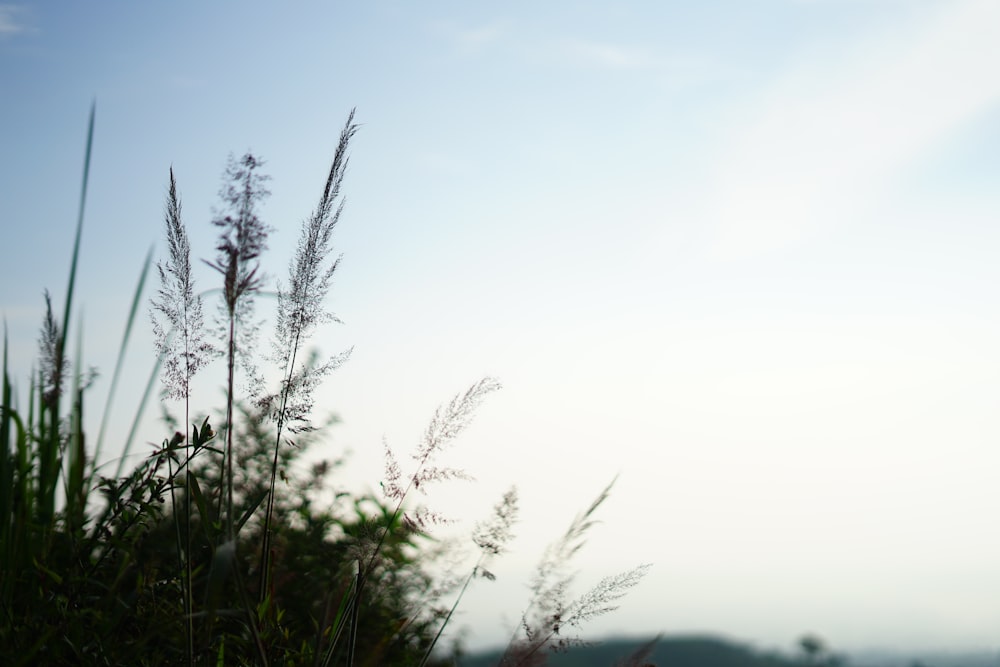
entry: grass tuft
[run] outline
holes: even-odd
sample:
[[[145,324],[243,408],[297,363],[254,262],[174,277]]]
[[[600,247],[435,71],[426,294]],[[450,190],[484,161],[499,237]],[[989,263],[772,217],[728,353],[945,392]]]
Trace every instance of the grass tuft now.
[[[455,556],[431,534],[447,517],[412,498],[445,481],[472,479],[468,473],[441,461],[500,383],[487,376],[437,409],[404,469],[387,443],[382,496],[329,493],[341,460],[321,460],[302,473],[303,455],[335,420],[313,422],[314,390],[350,356],[350,350],[325,358],[308,346],[320,324],[338,321],[327,302],[341,258],[333,250],[333,234],[344,210],[342,190],[357,125],[352,110],[342,128],[315,208],[304,218],[286,281],[279,285],[270,354],[257,353],[254,297],[270,287],[262,265],[271,228],[258,213],[270,179],[253,153],[229,160],[220,192],[221,207],[210,221],[220,233],[210,262],[222,285],[202,292],[195,285],[191,247],[174,170],[170,168],[164,215],[166,257],[155,263],[160,284],[149,304],[157,355],[128,433],[105,432],[153,256],[147,256],[134,292],[94,450],[89,450],[83,420],[93,373],[84,369],[82,317],[73,325],[76,343],[72,368],[66,353],[93,145],[95,109],[91,106],[80,200],[63,315],[57,318],[50,293],[45,291],[38,357],[24,409],[19,405],[9,373],[5,323],[0,417],[0,664],[207,665],[452,665],[439,647],[468,588],[475,579],[494,580],[492,561],[508,550],[519,511],[517,492],[512,487],[470,535],[478,554],[465,575],[432,576],[437,561]],[[547,553],[532,584],[532,598],[502,664],[539,664],[550,651],[578,641],[562,633],[608,611],[647,571],[644,565],[604,579],[577,599],[568,596],[572,576],[566,570],[610,490],[610,485]],[[129,470],[125,466],[158,378],[169,429]],[[194,377],[216,371],[226,393],[218,410],[193,394]],[[100,455],[106,438],[124,447],[114,476],[103,476]],[[257,363],[270,363],[279,383],[266,391]],[[217,328],[205,323],[204,306],[215,299],[220,315]],[[251,387],[237,393],[237,368]],[[174,402],[183,402],[183,418],[169,415]]]

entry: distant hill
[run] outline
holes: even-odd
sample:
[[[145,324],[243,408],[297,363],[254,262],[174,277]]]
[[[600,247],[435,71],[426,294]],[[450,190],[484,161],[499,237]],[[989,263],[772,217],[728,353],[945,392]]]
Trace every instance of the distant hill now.
[[[658,641],[648,660],[659,667],[802,667],[803,663],[779,655],[757,652],[747,646],[718,638],[706,637],[666,637]],[[550,653],[547,664],[553,667],[612,667],[619,661],[629,656],[648,640],[642,639],[612,639],[593,646],[575,648],[566,653]],[[499,662],[500,651],[465,656],[457,663],[459,667],[493,667]]]
[[[983,651],[975,652],[916,652],[905,655],[898,653],[880,651],[858,652],[851,655],[849,667],[1000,667],[1000,653]]]
[[[834,664],[844,667],[1000,667],[1000,654],[983,652],[953,653],[934,653],[872,652],[847,655],[837,653],[834,661],[807,662],[799,655],[792,655],[793,646],[787,654],[760,651],[746,644],[711,636],[673,636],[661,638],[647,660],[658,667],[818,667]],[[548,665],[552,667],[614,667],[646,642],[647,638],[613,638],[593,646],[576,648],[567,653],[549,655]],[[498,664],[501,653],[496,651],[467,655],[457,663],[457,667],[494,667]]]

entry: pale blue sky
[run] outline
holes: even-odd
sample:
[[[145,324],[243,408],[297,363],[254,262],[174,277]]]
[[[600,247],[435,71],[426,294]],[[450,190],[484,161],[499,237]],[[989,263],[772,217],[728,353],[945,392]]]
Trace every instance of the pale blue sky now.
[[[21,372],[27,371],[47,285],[61,304],[77,201],[88,107],[97,99],[97,126],[77,303],[84,311],[87,361],[110,373],[132,287],[147,249],[159,241],[168,167],[174,166],[196,254],[211,256],[209,219],[227,154],[252,148],[269,162],[272,276],[282,274],[301,220],[315,203],[341,126],[353,106],[361,123],[345,188],[348,202],[336,240],[345,257],[332,297],[343,323],[316,341],[329,354],[354,344],[355,357],[330,380],[319,403],[342,417],[328,452],[353,451],[351,486],[377,489],[383,435],[401,452],[415,443],[436,405],[487,373],[504,381],[454,456],[479,482],[433,496],[442,511],[469,518],[483,514],[511,481],[521,488],[525,515],[514,554],[495,568],[502,581],[473,590],[463,617],[473,646],[501,640],[521,611],[528,576],[542,549],[615,473],[622,476],[580,565],[580,586],[644,561],[655,565],[645,583],[588,633],[714,630],[769,646],[788,645],[804,631],[820,632],[836,646],[988,647],[1000,643],[1000,503],[997,404],[1000,399],[1000,187],[1000,4],[968,1],[736,0],[731,2],[369,3],[4,3],[0,5],[0,211],[5,253],[0,270],[0,300]],[[145,329],[129,356],[144,371],[153,354]],[[142,377],[134,372],[117,407],[125,420]],[[142,440],[162,438],[152,420]]]

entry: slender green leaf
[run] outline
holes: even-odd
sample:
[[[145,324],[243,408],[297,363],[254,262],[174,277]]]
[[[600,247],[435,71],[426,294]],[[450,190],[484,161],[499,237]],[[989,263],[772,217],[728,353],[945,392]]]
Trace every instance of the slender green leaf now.
[[[244,525],[253,515],[267,496],[268,492],[264,491],[252,502],[238,521],[235,527],[237,534],[241,530]]]
[[[81,192],[79,203],[78,216],[65,305],[62,323],[63,327],[63,338],[62,345],[65,346],[65,337],[71,313],[82,232],[92,153],[93,139],[96,110],[96,100],[92,102],[89,119]]]
[[[209,513],[208,505],[196,476],[188,471],[187,479],[190,490],[201,517],[201,524],[210,545],[214,543],[214,536],[210,533],[213,520]]]
[[[146,256],[134,294],[111,380],[109,391],[101,420],[93,458],[93,470],[96,470],[102,449],[105,434],[111,409],[124,363],[125,355],[142,298],[145,284],[153,259],[153,247],[151,247]]]

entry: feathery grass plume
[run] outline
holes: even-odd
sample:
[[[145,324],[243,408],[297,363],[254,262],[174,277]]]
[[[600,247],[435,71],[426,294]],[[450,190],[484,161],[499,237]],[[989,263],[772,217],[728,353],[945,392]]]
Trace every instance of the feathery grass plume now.
[[[289,378],[295,365],[295,357],[301,348],[301,343],[318,323],[335,320],[335,316],[324,308],[324,301],[330,288],[333,276],[340,262],[340,256],[328,262],[331,251],[332,234],[343,210],[344,201],[337,202],[349,160],[348,153],[349,144],[359,127],[353,120],[355,111],[352,110],[343,129],[319,203],[309,218],[303,222],[295,255],[289,266],[289,281],[287,287],[278,287],[278,306],[274,345],[274,356]]]
[[[519,510],[516,487],[511,487],[494,507],[492,515],[488,521],[477,523],[473,531],[472,539],[480,551],[480,556],[462,585],[457,596],[425,653],[419,667],[423,667],[430,658],[432,652],[471,583],[478,576],[494,582],[496,576],[485,567],[492,558],[506,551],[508,544],[513,537],[513,525],[516,521]]]
[[[264,186],[269,177],[257,171],[264,163],[258,158],[248,153],[238,160],[230,156],[219,195],[228,208],[228,212],[219,213],[211,222],[222,230],[216,248],[218,254],[215,262],[205,262],[224,276],[223,292],[226,321],[227,393],[225,456],[223,466],[226,483],[226,526],[229,541],[235,541],[233,509],[232,423],[234,399],[234,374],[238,354],[248,360],[247,347],[238,347],[237,326],[249,326],[252,313],[252,296],[262,285],[257,259],[266,248],[266,242],[270,229],[257,215],[257,206],[269,193]]]
[[[598,584],[576,599],[570,600],[567,595],[576,575],[568,570],[570,560],[584,544],[586,534],[595,523],[593,516],[598,507],[606,500],[614,483],[614,479],[598,496],[585,511],[576,517],[564,535],[547,549],[530,584],[532,597],[500,661],[500,667],[521,667],[544,664],[547,651],[564,651],[586,643],[578,637],[562,634],[566,627],[579,628],[583,623],[618,608],[613,603],[623,597],[647,572],[651,565],[643,564],[619,574],[604,578]]]
[[[52,311],[51,296],[49,292],[45,290],[46,313],[44,317],[39,340],[40,355],[39,359],[42,397],[44,404],[51,409],[58,405],[58,400],[62,393],[64,383],[69,367],[69,363],[64,354],[63,342],[63,332]]]
[[[386,499],[396,504],[386,526],[394,526],[399,519],[406,530],[418,532],[432,524],[444,521],[442,516],[420,505],[412,514],[403,511],[403,502],[413,489],[423,492],[428,483],[452,479],[470,479],[464,471],[448,467],[431,466],[436,456],[452,442],[471,422],[476,409],[487,396],[502,387],[495,378],[487,377],[472,385],[465,393],[456,395],[449,403],[438,408],[424,434],[421,444],[412,456],[417,463],[416,468],[403,485],[402,470],[391,449],[386,442],[386,477],[381,486]],[[362,594],[368,578],[378,561],[379,553],[389,534],[388,530],[382,529],[373,548],[364,550],[366,556],[359,561],[355,587],[351,595],[349,616],[345,615],[343,621],[349,624],[347,655],[349,665],[353,665],[356,633]],[[339,637],[342,629],[337,627],[332,636]]]
[[[207,263],[221,273],[225,279],[224,288],[225,302],[230,314],[234,314],[240,297],[259,288],[261,282],[257,274],[259,266],[255,261],[266,248],[267,236],[272,229],[258,217],[256,209],[259,203],[271,193],[263,185],[269,180],[269,176],[256,172],[265,162],[248,152],[238,160],[230,156],[219,195],[229,209],[229,213],[218,213],[211,223],[222,230],[216,248],[218,253],[216,261]]]
[[[288,426],[291,431],[308,427],[308,416],[312,406],[313,389],[323,377],[346,361],[350,350],[321,364],[316,364],[314,355],[297,368],[298,355],[305,341],[318,323],[337,319],[332,313],[324,309],[324,302],[341,257],[328,261],[331,250],[332,235],[343,209],[343,198],[335,208],[349,160],[348,149],[350,141],[358,129],[352,109],[342,131],[319,203],[309,218],[303,222],[296,252],[289,265],[289,282],[287,287],[279,286],[277,316],[273,346],[274,356],[283,372],[282,385],[278,396],[265,398],[257,403],[275,419],[277,426],[261,553],[260,598],[262,602],[268,591],[271,520],[274,503],[274,487],[278,472],[279,449],[284,428]]]
[[[264,282],[258,259],[267,247],[267,238],[272,228],[261,220],[256,209],[271,192],[264,187],[271,177],[258,171],[265,162],[249,152],[237,159],[230,154],[219,193],[225,208],[216,211],[212,224],[221,229],[216,248],[216,261],[204,261],[223,276],[223,295],[218,323],[218,335],[225,343],[225,355],[233,369],[239,364],[247,379],[247,388],[252,398],[258,393],[263,383],[252,352],[256,350],[259,322],[254,321],[255,296]]]
[[[415,470],[408,478],[405,489],[399,485],[400,479],[392,476],[400,470],[392,455],[391,451],[387,446],[386,474],[389,484],[384,486],[386,495],[397,503],[397,510],[401,511],[404,499],[412,489],[425,493],[427,484],[451,479],[470,479],[469,475],[461,470],[449,467],[440,467],[433,465],[437,454],[446,448],[471,422],[476,409],[488,394],[501,389],[500,383],[493,378],[487,377],[472,385],[465,393],[457,395],[447,404],[439,407],[425,431],[421,444],[411,457],[417,462]],[[422,528],[440,521],[443,517],[419,505],[412,514],[403,513],[404,519]]]
[[[181,218],[181,205],[172,168],[169,173],[170,182],[165,210],[166,233],[169,260],[157,263],[161,286],[152,302],[151,316],[157,352],[163,357],[162,381],[169,397],[187,400],[190,396],[191,382],[195,374],[208,363],[213,351],[212,345],[205,340],[202,301],[200,296],[195,294],[190,255],[190,245],[186,229]],[[186,413],[185,423],[189,420]]]
[[[168,396],[184,400],[184,441],[189,443],[191,382],[195,374],[208,363],[214,351],[210,343],[205,340],[202,301],[200,295],[195,294],[190,255],[190,245],[186,229],[181,219],[181,204],[172,167],[169,172],[170,181],[165,212],[166,233],[169,261],[156,263],[161,285],[151,305],[151,313],[156,349],[162,361],[163,372],[161,378]],[[191,547],[190,540],[191,495],[185,472],[185,519],[187,543],[182,549],[179,515],[174,485],[171,487],[178,551],[184,576],[184,604],[187,621],[187,644],[189,664],[194,660],[191,580],[193,575],[190,560]],[[170,476],[175,475],[171,467]]]
[[[37,429],[35,436],[38,448],[34,454],[37,461],[37,513],[40,524],[48,529],[55,514],[57,480],[59,473],[61,452],[65,444],[66,427],[60,414],[60,403],[69,366],[65,353],[65,330],[56,319],[52,311],[50,295],[46,289],[44,294],[46,303],[46,313],[44,317],[39,340],[40,351],[38,388],[39,394]],[[34,421],[29,409],[29,423]]]
[[[508,544],[513,538],[513,527],[519,513],[518,498],[516,487],[511,487],[494,507],[492,517],[488,521],[477,523],[472,536],[473,541],[480,550],[481,554],[479,561],[474,569],[487,579],[494,580],[494,575],[485,569],[486,563],[493,557],[505,552]]]

